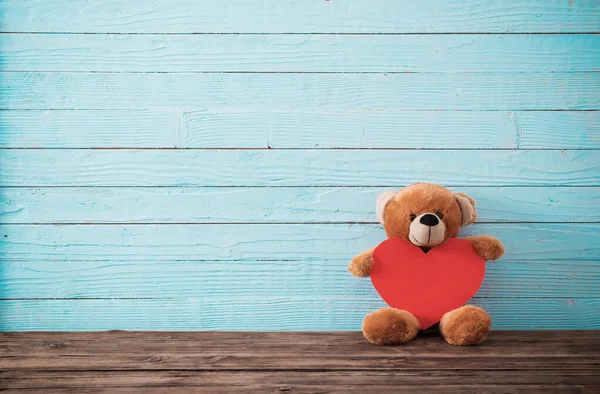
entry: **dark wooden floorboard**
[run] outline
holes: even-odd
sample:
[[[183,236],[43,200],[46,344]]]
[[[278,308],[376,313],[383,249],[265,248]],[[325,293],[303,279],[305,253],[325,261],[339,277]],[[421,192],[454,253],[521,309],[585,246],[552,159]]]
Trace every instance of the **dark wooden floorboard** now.
[[[357,394],[373,393],[382,394],[413,394],[417,393],[448,394],[526,394],[534,393],[557,394],[598,394],[598,387],[564,385],[560,386],[538,385],[505,385],[501,386],[483,385],[469,386],[465,385],[449,386],[440,386],[420,385],[414,386],[400,385],[390,385],[372,386],[368,390],[363,386],[323,386],[318,388],[307,386],[298,387],[282,386],[271,386],[267,384],[255,386],[233,387],[147,387],[146,386],[134,391],[151,394],[163,394],[170,391],[178,394],[197,393],[215,394],[226,393],[240,394],[245,393],[276,393],[280,394],[293,393],[346,394],[344,393]],[[95,388],[80,388],[36,389],[9,389],[2,392],[9,393],[33,393],[37,394],[74,393],[114,393],[119,394],[132,393],[132,388],[113,387]]]
[[[382,347],[371,345],[358,332],[305,333],[129,332],[114,331],[87,333],[49,333],[37,332],[0,334],[0,389],[10,392],[137,392],[161,393],[170,388],[176,393],[195,392],[217,393],[234,392],[363,393],[367,392],[390,393],[414,392],[445,393],[600,393],[600,331],[493,332],[484,344],[474,347],[456,347],[447,345],[437,336],[422,337],[404,346]]]

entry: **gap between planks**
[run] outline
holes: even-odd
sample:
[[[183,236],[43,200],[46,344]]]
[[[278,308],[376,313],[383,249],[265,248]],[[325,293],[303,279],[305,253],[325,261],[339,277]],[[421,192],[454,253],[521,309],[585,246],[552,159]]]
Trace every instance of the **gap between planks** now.
[[[376,225],[380,223],[376,221],[286,221],[256,222],[215,221],[213,222],[13,222],[0,223],[0,225],[7,226],[93,226],[97,225],[104,226],[120,226],[124,225],[128,226],[139,225],[145,226],[154,225],[258,225],[256,224],[265,225]],[[507,225],[516,224],[538,224],[543,225],[547,224],[551,225],[560,224],[591,224],[600,223],[600,221],[595,220],[593,221],[505,221],[500,222],[496,221],[476,221],[477,224]]]
[[[355,36],[412,36],[416,35],[433,36],[464,35],[564,35],[600,35],[600,32],[580,31],[572,31],[568,32],[556,31],[538,32],[534,31],[504,32],[467,31],[459,32],[413,32],[395,33],[375,32],[371,33],[365,32],[321,32],[317,31],[311,32],[228,32],[145,32],[85,32],[63,31],[59,32],[45,31],[0,31],[0,35],[11,35],[15,34],[30,35],[94,35],[117,36],[150,35],[176,36],[180,35],[184,36],[203,35],[217,36],[244,35],[252,36],[261,35],[275,36],[282,35],[295,35],[299,36],[312,35]]]
[[[23,150],[27,151],[34,150],[42,150],[46,151],[55,150],[81,150],[110,151],[114,150],[157,151],[183,151],[187,150],[198,151],[227,151],[231,150],[236,151],[269,151],[273,150],[286,151],[358,151],[599,151],[600,149],[596,148],[493,148],[342,148],[287,148],[255,147],[251,148],[247,147],[209,148],[187,147],[134,147],[36,147],[20,147],[0,148],[0,151],[5,150]]]

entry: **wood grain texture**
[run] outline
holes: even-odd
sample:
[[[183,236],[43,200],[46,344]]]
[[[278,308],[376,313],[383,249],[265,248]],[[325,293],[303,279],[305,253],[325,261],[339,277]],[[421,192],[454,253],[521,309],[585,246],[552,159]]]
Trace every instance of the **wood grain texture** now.
[[[119,188],[111,187],[75,188],[71,187],[20,188],[0,188],[0,221],[5,224],[18,223],[249,223],[330,223],[378,223],[375,213],[375,203],[378,195],[386,191],[401,188],[357,187],[288,187],[280,188],[224,187],[184,187]],[[478,222],[600,222],[600,213],[597,209],[600,187],[455,187],[450,190],[466,193],[477,201]]]
[[[119,330],[95,332],[0,332],[0,348],[4,357],[2,367],[6,371],[21,371],[25,369],[48,370],[41,364],[11,363],[10,357],[22,356],[22,360],[35,356],[44,357],[69,355],[89,358],[97,371],[118,370],[169,370],[169,360],[138,360],[139,365],[135,366],[131,364],[112,365],[95,356],[124,354],[133,356],[165,354],[185,356],[220,354],[224,356],[253,356],[270,355],[283,363],[278,365],[274,362],[267,367],[272,370],[308,367],[308,364],[297,364],[289,359],[286,349],[294,347],[294,354],[300,357],[318,357],[311,369],[349,370],[369,363],[370,368],[390,371],[397,367],[378,362],[377,358],[381,356],[416,360],[427,359],[466,361],[472,358],[479,359],[490,357],[498,361],[488,365],[481,365],[481,370],[495,370],[494,365],[503,361],[514,361],[519,357],[524,361],[536,362],[535,358],[543,358],[549,361],[558,358],[588,358],[593,355],[598,345],[598,332],[589,330],[567,331],[507,331],[493,330],[485,343],[477,347],[450,347],[434,332],[422,333],[415,340],[400,346],[373,346],[367,342],[360,331],[342,332],[219,332],[158,331],[140,332]],[[208,370],[248,368],[231,358],[223,357],[210,364],[203,363],[196,366],[196,370]],[[402,371],[419,370],[420,366],[405,364]],[[445,367],[456,370],[465,369],[465,365],[456,363]],[[70,366],[61,363],[58,367],[68,370]],[[178,365],[182,365],[183,360],[179,358]]]
[[[555,365],[543,365],[544,359],[538,361],[537,365],[544,366],[546,370],[534,371],[524,368],[519,371],[501,371],[428,370],[406,371],[402,369],[395,371],[280,371],[273,372],[241,371],[191,371],[187,372],[143,371],[119,371],[73,372],[45,372],[5,372],[0,375],[4,382],[0,387],[14,389],[37,387],[56,389],[85,387],[90,388],[139,388],[140,380],[149,386],[160,387],[166,386],[178,392],[180,387],[204,387],[206,391],[214,387],[220,392],[224,392],[228,388],[240,389],[261,388],[267,392],[290,391],[295,393],[298,386],[318,392],[323,392],[323,387],[338,388],[348,385],[355,388],[353,392],[375,392],[379,392],[379,384],[384,383],[383,388],[388,392],[397,385],[413,387],[418,391],[423,382],[434,380],[437,385],[449,385],[455,389],[476,380],[494,386],[506,385],[508,378],[511,384],[540,385],[551,383],[566,385],[598,385],[600,381],[593,373],[597,370],[592,364],[594,357],[585,364],[577,360],[581,364],[581,372],[567,371],[558,371],[549,376],[547,369],[560,369]],[[566,367],[576,363],[571,359],[564,362]],[[56,357],[44,360],[49,363]]]
[[[0,183],[4,186],[235,186],[393,186],[421,181],[439,183],[449,186],[565,186],[598,186],[600,181],[600,150],[551,151],[453,150],[448,151],[426,150],[337,150],[333,151],[317,150],[78,150],[3,150],[0,154],[3,165],[0,169]]]
[[[80,379],[88,384],[98,385],[93,388],[78,387],[75,383],[72,387],[48,388],[48,375],[44,373],[29,373],[21,375],[5,374],[13,379],[29,379],[36,384],[41,384],[45,388],[31,388],[5,389],[5,393],[41,393],[45,394],[86,393],[129,393],[133,390],[141,390],[149,394],[163,394],[167,390],[175,388],[178,393],[186,394],[191,393],[238,393],[289,392],[297,393],[336,392],[342,387],[344,393],[364,393],[366,389],[372,389],[383,394],[409,394],[423,390],[433,394],[454,394],[458,392],[468,394],[478,394],[482,392],[494,394],[529,394],[533,393],[566,394],[597,394],[598,385],[566,384],[547,385],[543,384],[520,384],[502,385],[476,384],[468,385],[463,384],[427,385],[385,384],[388,374],[384,372],[381,377],[382,383],[373,383],[368,386],[356,385],[354,379],[338,378],[332,382],[319,381],[318,387],[307,383],[297,383],[293,386],[283,383],[287,381],[284,377],[268,379],[267,376],[278,375],[257,373],[260,384],[232,386],[228,384],[228,375],[223,376],[222,385],[205,386],[190,377],[199,375],[198,380],[211,373],[186,373],[182,372],[162,373],[138,373],[122,372],[105,374],[96,372],[88,372],[73,374],[54,373],[57,379]],[[111,384],[113,374],[117,375],[120,381],[136,381],[137,384],[130,384],[125,387],[115,387]],[[300,372],[308,380],[312,380],[312,376],[323,374]],[[159,385],[154,383],[154,376],[161,376],[164,380]],[[181,382],[179,386],[174,386],[173,381]],[[431,374],[427,374],[427,379],[431,378]],[[348,375],[357,376],[353,372]]]
[[[121,148],[125,147],[146,148],[403,148],[419,148],[426,146],[433,148],[516,148],[517,131],[514,113],[499,111],[431,111],[341,112],[280,110],[245,111],[241,109],[228,111],[132,110],[14,110],[0,111],[0,146],[7,148]],[[568,132],[554,134],[554,143],[568,142],[575,147],[588,148],[596,142],[586,134],[600,129],[600,125],[590,121],[590,112],[555,112],[556,119]],[[524,128],[530,125],[526,117],[518,119]]]
[[[202,331],[206,330],[229,331],[276,331],[299,330],[316,331],[339,330],[359,330],[364,315],[386,305],[381,301],[370,298],[305,296],[300,298],[294,297],[243,297],[230,296],[178,299],[106,299],[0,300],[0,330],[25,331],[29,330],[80,331],[120,329]],[[600,306],[600,299],[516,298],[484,298],[471,300],[473,304],[483,307],[491,314],[495,329],[600,329],[600,318],[596,312]]]
[[[408,393],[425,391],[433,393],[595,393],[599,387],[598,368],[599,337],[594,331],[563,332],[493,331],[483,345],[468,348],[447,346],[437,335],[422,335],[414,341],[399,347],[380,347],[369,344],[359,332],[290,332],[286,333],[178,332],[112,332],[95,333],[57,332],[3,333],[0,337],[0,388],[9,392],[131,392],[137,390],[150,393],[170,391],[211,393],[284,392],[358,392]]]
[[[243,107],[245,111],[265,110],[282,110],[359,111],[423,109],[438,110],[591,110],[600,109],[600,73],[425,73],[375,74],[203,73],[106,73],[0,72],[0,109],[175,109],[238,110]]]
[[[376,302],[379,298],[370,280],[353,278],[347,271],[348,260],[324,260],[318,261],[131,261],[116,262],[106,261],[89,262],[85,261],[64,262],[30,261],[3,261],[0,280],[1,298],[8,299],[53,298],[120,298],[249,297],[259,294],[265,297],[301,297],[311,294],[327,297],[359,297],[368,298]],[[600,266],[597,262],[569,261],[547,262],[500,262],[487,263],[486,278],[476,298],[523,298],[542,297],[573,298],[600,297],[600,291],[597,286],[600,276]]]
[[[8,0],[1,3],[0,24],[3,32],[59,32],[130,33],[308,33],[425,33],[488,32],[599,32],[600,26],[597,15],[599,5],[597,0],[575,0],[571,2],[558,0],[535,1],[521,0],[503,0],[492,3],[482,0],[451,2],[436,0],[397,3],[381,0],[376,1],[356,0],[350,3],[331,1],[315,2],[307,0],[284,3],[273,0],[248,1],[242,0],[224,2],[216,0],[198,2],[192,0],[154,1],[150,3],[140,0],[123,3],[116,0],[26,0]]]
[[[600,149],[600,118],[597,111],[401,111],[349,111],[341,112],[286,110],[267,110],[255,111],[233,110],[224,111],[190,110],[158,110],[12,110],[0,111],[0,146],[6,148],[266,148],[453,148],[590,149]]]
[[[596,111],[575,113],[563,112],[557,117],[558,112],[539,112],[522,112],[515,114],[514,118],[518,132],[518,147],[523,149],[534,148],[554,148],[565,149],[579,147],[584,147],[592,149],[600,149],[600,117]]]
[[[0,247],[3,252],[0,258],[4,260],[22,260],[49,261],[102,260],[124,261],[173,260],[332,260],[348,260],[361,251],[377,245],[386,238],[380,225],[341,224],[227,224],[215,225],[150,224],[142,225],[0,225]],[[463,229],[462,235],[491,235],[500,238],[508,251],[501,261],[521,262],[526,261],[564,261],[569,260],[598,261],[600,254],[600,245],[597,224],[562,224],[476,224]]]
[[[125,110],[73,111],[0,110],[0,148],[82,148],[105,147],[170,148],[187,146],[186,127],[182,124],[183,112],[175,110],[155,110],[129,111]],[[239,135],[239,147],[243,147],[243,136]]]
[[[326,35],[112,35],[2,34],[0,38],[2,71],[154,72],[395,72],[559,72],[600,70],[600,36],[587,34],[575,35],[529,35]]]

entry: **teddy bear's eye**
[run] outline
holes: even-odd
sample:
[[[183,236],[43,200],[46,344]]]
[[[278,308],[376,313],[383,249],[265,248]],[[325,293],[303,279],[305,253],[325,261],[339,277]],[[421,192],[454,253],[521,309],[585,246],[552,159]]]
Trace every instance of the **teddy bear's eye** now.
[[[415,214],[411,214],[409,217],[411,221],[414,221],[416,217],[416,216]]]
[[[440,218],[438,219],[443,219],[443,213],[438,211],[437,213],[436,211],[436,215]]]

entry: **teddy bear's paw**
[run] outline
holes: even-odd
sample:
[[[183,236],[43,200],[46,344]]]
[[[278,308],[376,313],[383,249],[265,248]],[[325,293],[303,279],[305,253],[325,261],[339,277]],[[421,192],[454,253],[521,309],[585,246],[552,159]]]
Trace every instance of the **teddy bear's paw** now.
[[[465,237],[472,242],[474,247],[478,254],[486,261],[496,260],[503,256],[505,251],[504,247],[500,241],[496,238],[491,236],[475,236],[471,237]]]
[[[370,276],[370,273],[373,265],[372,262],[367,261],[365,262],[358,263],[353,260],[348,266],[348,270],[353,276],[361,278],[365,278]]]
[[[484,260],[488,261],[489,260],[496,260],[503,256],[505,252],[504,246],[502,244],[497,238],[489,236],[486,243],[485,253]]]
[[[353,276],[363,278],[369,277],[374,263],[372,252],[373,252],[374,248],[372,248],[358,255],[352,259],[348,267],[348,270]]]
[[[440,322],[440,331],[447,343],[454,345],[474,345],[483,342],[486,338],[491,329],[491,318],[487,312],[481,308],[471,305],[467,305],[449,312],[444,315]]]
[[[420,324],[416,317],[409,312],[402,310],[391,308],[382,308],[365,316],[362,327],[363,334],[369,342],[379,345],[388,345],[401,344],[409,341],[415,338],[420,329]]]

